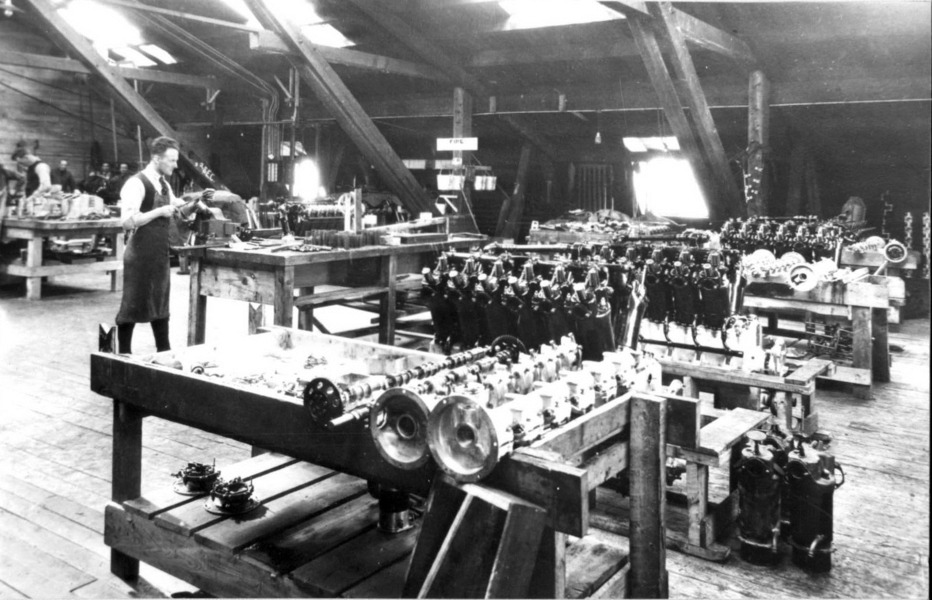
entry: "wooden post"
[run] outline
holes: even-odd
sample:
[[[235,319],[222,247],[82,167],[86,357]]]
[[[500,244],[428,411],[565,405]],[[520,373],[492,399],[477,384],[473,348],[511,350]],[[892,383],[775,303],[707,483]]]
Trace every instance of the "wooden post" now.
[[[802,214],[801,209],[802,205],[801,201],[804,193],[806,168],[806,158],[808,151],[806,144],[800,141],[793,142],[793,144],[790,154],[790,162],[788,180],[787,198],[784,213],[787,216],[794,216]],[[807,202],[807,211],[809,207]]]
[[[30,238],[27,242],[26,267],[30,269],[41,267],[42,264],[43,238],[40,236]],[[42,276],[30,276],[26,278],[26,298],[30,300],[37,300],[41,299],[42,282]]]
[[[686,472],[688,521],[688,540],[690,544],[706,549],[713,540],[714,535],[711,529],[711,523],[707,518],[708,510],[708,486],[709,470],[708,466],[696,463],[688,462]]]
[[[291,327],[293,322],[294,294],[294,272],[295,270],[293,266],[287,266],[275,271],[275,281],[273,323],[280,326],[287,327]]]
[[[872,361],[873,347],[872,308],[853,306],[851,309],[853,330],[852,335],[853,351],[852,366],[856,368],[868,369],[873,372]]]
[[[675,86],[665,63],[653,29],[642,17],[630,16],[627,20],[633,37],[665,116],[685,155],[690,162],[699,181],[705,183],[706,195],[711,198],[717,196],[717,186],[710,189],[708,182],[713,181],[683,108]],[[719,220],[721,209],[713,201],[709,207],[714,220]]]
[[[193,255],[189,259],[190,263],[188,331],[188,337],[187,342],[189,346],[205,343],[207,297],[200,294],[201,260]]]
[[[112,501],[118,503],[141,496],[142,413],[137,408],[115,399],[114,404],[112,466]],[[139,572],[139,561],[117,550],[111,549],[111,572],[124,580],[137,579]]]
[[[258,330],[264,326],[264,304],[254,304],[250,302],[248,305],[248,327],[247,332],[249,336],[258,333]]]
[[[453,138],[472,137],[472,122],[473,104],[472,97],[463,87],[455,87],[454,91],[453,108]],[[469,166],[471,162],[472,152],[459,150],[454,150],[453,159],[460,159],[462,167],[454,167],[454,173],[462,173],[468,175],[472,170]],[[465,207],[471,206],[471,189],[467,176],[462,189]],[[461,210],[461,206],[456,207]]]
[[[530,598],[566,598],[566,551],[567,537],[565,533],[558,532],[549,527],[545,527],[535,563],[536,564],[527,595]]]
[[[114,258],[122,265],[124,250],[125,252],[124,241],[124,233],[121,231],[112,236],[112,246],[114,249]],[[110,272],[111,282],[111,292],[122,290],[122,270],[115,270]]]
[[[740,192],[731,173],[730,165],[710,111],[688,48],[677,17],[679,12],[675,10],[670,2],[647,3],[648,11],[654,18],[661,40],[665,41],[668,48],[668,58],[684,92],[681,96],[688,107],[699,140],[703,148],[720,194],[730,213],[736,216],[743,215],[745,211],[741,201]]]
[[[502,206],[496,228],[496,236],[513,237],[517,232],[517,223],[523,211],[523,204],[532,147],[529,142],[525,142],[522,147],[516,177],[515,187],[512,196]]]
[[[629,470],[631,493],[630,532],[631,596],[637,598],[668,598],[668,583],[665,565],[665,461],[666,399],[634,393],[631,399],[630,465]]]
[[[872,367],[872,373],[873,381],[886,383],[890,381],[890,360],[888,340],[888,314],[886,309],[876,309],[871,309],[872,315],[872,346],[871,350],[873,358]]]
[[[395,331],[396,287],[396,282],[398,259],[397,255],[393,254],[382,258],[382,282],[387,288],[387,292],[380,298],[379,333],[379,344],[394,345]]]
[[[747,211],[749,216],[762,216],[770,214],[770,206],[769,189],[767,185],[766,160],[769,149],[769,135],[770,125],[769,102],[770,86],[769,81],[762,71],[756,70],[750,74],[749,80],[748,155],[747,159],[748,179],[746,186]]]

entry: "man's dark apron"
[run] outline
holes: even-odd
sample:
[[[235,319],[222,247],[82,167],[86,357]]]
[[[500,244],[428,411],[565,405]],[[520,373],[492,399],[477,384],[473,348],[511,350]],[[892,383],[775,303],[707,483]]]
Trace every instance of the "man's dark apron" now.
[[[171,220],[167,218],[158,218],[136,229],[129,239],[124,252],[123,291],[121,304],[116,320],[116,324],[149,322],[169,317],[170,283],[169,260],[169,227]],[[170,195],[158,193],[150,180],[141,173],[135,176],[140,179],[146,189],[140,212],[145,213],[170,203]]]

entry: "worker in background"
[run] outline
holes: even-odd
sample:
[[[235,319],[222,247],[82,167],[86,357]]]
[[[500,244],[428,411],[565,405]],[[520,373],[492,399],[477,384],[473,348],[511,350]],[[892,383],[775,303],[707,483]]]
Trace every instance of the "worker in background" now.
[[[13,153],[12,158],[21,169],[25,170],[26,176],[24,193],[27,198],[35,194],[42,194],[51,190],[52,186],[51,175],[51,170],[49,165],[33,154],[26,148],[21,146]]]
[[[123,287],[121,306],[116,318],[119,353],[130,354],[133,331],[136,323],[150,323],[154,334],[157,351],[169,350],[169,302],[170,298],[169,237],[171,219],[184,203],[173,195],[167,181],[177,166],[180,145],[169,137],[158,137],[150,143],[151,158],[146,167],[136,175],[129,178],[120,192],[123,228],[129,235],[124,254]]]
[[[113,190],[110,185],[114,175],[111,170],[111,165],[107,162],[103,162],[97,174],[101,181],[99,186],[94,190],[89,190],[88,193],[92,193],[102,198],[107,205],[115,205],[119,200],[120,189]]]
[[[68,160],[61,160],[57,169],[53,170],[51,176],[52,184],[60,185],[63,193],[71,193],[75,191],[76,186],[74,176],[68,169]]]
[[[81,182],[80,187],[85,193],[94,195],[103,198],[101,195],[101,191],[106,189],[108,182],[108,180],[95,170],[91,170],[88,174],[87,178]]]
[[[119,163],[118,172],[112,175],[108,184],[108,195],[113,198],[116,199],[120,198],[120,194],[122,189],[125,184],[133,174],[130,170],[128,163],[123,162]]]

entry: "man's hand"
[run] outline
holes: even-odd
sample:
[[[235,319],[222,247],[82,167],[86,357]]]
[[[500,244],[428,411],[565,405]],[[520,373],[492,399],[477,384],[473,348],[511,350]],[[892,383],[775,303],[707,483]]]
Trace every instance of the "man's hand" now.
[[[163,217],[170,218],[175,215],[177,210],[174,206],[168,204],[155,209],[158,217]]]
[[[215,190],[212,188],[207,188],[203,191],[200,199],[208,206],[210,206],[212,202]]]

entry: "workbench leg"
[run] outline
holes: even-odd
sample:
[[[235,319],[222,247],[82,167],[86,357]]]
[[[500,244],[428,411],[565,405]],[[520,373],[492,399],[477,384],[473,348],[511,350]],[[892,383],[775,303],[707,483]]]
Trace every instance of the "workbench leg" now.
[[[662,399],[634,394],[631,399],[631,427],[629,447],[630,511],[630,559],[631,571],[630,596],[636,598],[668,598],[668,579],[665,564],[665,461],[666,401]]]
[[[872,329],[872,317],[870,308],[860,307],[852,307],[853,341],[853,354],[852,367],[857,368],[866,369],[873,372],[872,363],[872,353],[873,347],[872,338],[873,334]]]
[[[274,299],[273,322],[276,325],[290,328],[293,324],[294,294],[294,266],[275,270],[275,282]]]
[[[42,262],[43,238],[38,237],[27,240],[26,268],[41,268]],[[42,276],[30,276],[26,278],[26,298],[29,300],[37,300],[41,298],[42,280]]]
[[[697,383],[695,379],[691,376],[686,375],[682,377],[682,382],[684,387],[683,392],[683,396],[688,398],[692,398],[699,399],[699,392]]]
[[[527,594],[527,598],[566,598],[566,551],[567,537],[565,533],[558,532],[549,527],[545,527],[541,540],[530,587]]]
[[[432,566],[434,557],[438,554],[449,530],[452,526],[459,509],[466,496],[464,491],[448,482],[441,476],[434,479],[428,498],[421,527],[410,562],[402,594],[402,598],[413,598],[418,596]]]
[[[122,265],[124,250],[124,234],[121,232],[112,236],[112,246],[114,249],[114,256],[118,264]],[[122,291],[122,270],[109,271],[111,279],[111,292]]]
[[[247,334],[252,335],[256,334],[260,328],[264,327],[265,323],[264,312],[264,304],[258,304],[248,303],[248,315]]]
[[[314,315],[314,309],[311,305],[304,307],[299,307],[298,312],[298,319],[297,328],[306,331],[313,331],[315,322]],[[302,297],[304,296],[314,294],[314,286],[308,286],[310,287],[301,288],[298,295]]]
[[[886,309],[872,309],[872,327],[873,381],[886,383],[890,381],[890,359],[888,337],[888,315]]]
[[[714,535],[708,515],[708,485],[709,471],[708,466],[689,462],[686,467],[686,492],[688,512],[688,540],[690,544],[706,549],[714,539]]]
[[[143,413],[136,408],[115,399],[114,404],[112,470],[112,500],[118,504],[141,496],[141,473],[142,427]],[[111,572],[124,580],[130,580],[139,576],[139,561],[117,550],[111,549]]]
[[[389,345],[394,345],[395,338],[396,298],[396,285],[397,265],[398,259],[396,255],[392,255],[387,258],[383,257],[383,270],[387,268],[387,273],[383,273],[383,282],[387,288],[387,292],[381,296],[380,302],[379,321],[379,343]]]
[[[779,327],[779,317],[777,313],[773,312],[767,314],[768,323],[767,328],[772,333],[776,331]]]
[[[205,340],[207,297],[202,295],[200,290],[201,260],[192,257],[190,266],[189,301],[188,328],[188,337],[187,342],[189,346],[199,344],[203,344]]]

